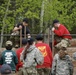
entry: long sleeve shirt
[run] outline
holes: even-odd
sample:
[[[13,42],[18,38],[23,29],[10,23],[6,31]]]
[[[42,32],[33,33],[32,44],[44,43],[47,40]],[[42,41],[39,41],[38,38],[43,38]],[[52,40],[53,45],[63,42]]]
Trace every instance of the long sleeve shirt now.
[[[48,44],[44,43],[37,43],[36,46],[41,52],[43,55],[44,59],[44,63],[41,65],[37,65],[37,68],[51,68],[52,64],[52,59],[53,61],[51,49]]]
[[[64,25],[60,24],[60,25],[57,30],[56,28],[54,31],[55,34],[63,38],[66,38],[71,39],[72,38],[69,31],[68,30]]]

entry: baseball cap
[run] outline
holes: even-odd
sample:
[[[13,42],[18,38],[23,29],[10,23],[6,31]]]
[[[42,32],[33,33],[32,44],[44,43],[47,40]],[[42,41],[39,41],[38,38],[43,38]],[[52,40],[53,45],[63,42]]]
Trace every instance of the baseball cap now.
[[[6,46],[11,45],[12,46],[13,45],[11,41],[7,41],[6,44]]]
[[[10,66],[6,64],[3,64],[0,69],[0,73],[3,74],[8,75],[6,74],[11,74],[12,70]]]
[[[24,22],[28,23],[28,18],[24,18],[23,21]]]
[[[25,43],[26,45],[28,41],[27,40],[27,39],[23,38],[22,41],[23,46]]]
[[[53,19],[53,24],[58,23],[60,21],[56,19],[54,21]]]
[[[32,36],[31,38],[29,38],[27,39],[29,44],[31,45],[35,40]]]
[[[43,40],[43,35],[42,34],[38,34],[36,38],[36,40]]]

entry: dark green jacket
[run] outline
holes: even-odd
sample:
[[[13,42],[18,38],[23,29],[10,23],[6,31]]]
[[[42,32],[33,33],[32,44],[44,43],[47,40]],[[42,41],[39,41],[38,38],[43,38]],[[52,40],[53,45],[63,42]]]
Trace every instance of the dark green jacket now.
[[[11,50],[6,50],[2,52],[0,64],[2,65],[3,64],[7,64],[11,66],[12,70],[12,71],[16,71],[16,64],[18,63],[18,59],[15,52]]]

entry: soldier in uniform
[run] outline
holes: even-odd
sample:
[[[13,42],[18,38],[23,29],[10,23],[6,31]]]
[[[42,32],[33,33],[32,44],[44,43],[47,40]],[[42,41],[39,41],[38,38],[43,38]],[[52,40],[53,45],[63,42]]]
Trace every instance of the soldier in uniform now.
[[[67,53],[64,47],[63,49],[62,49],[56,54],[55,55],[53,60],[52,71],[51,70],[52,75],[73,75],[73,65],[71,59],[71,58]]]
[[[52,63],[53,58],[52,55],[51,49],[48,44],[44,43],[43,40],[43,36],[40,34],[38,34],[36,38],[37,41],[36,46],[40,51],[43,55],[44,59],[44,63],[41,65],[37,65],[37,70],[39,74],[40,75],[49,75],[51,71]]]
[[[17,71],[18,75],[22,75],[22,71],[18,69],[21,68],[22,68],[23,64],[24,63],[20,61],[20,56],[22,52],[27,44],[27,39],[23,38],[22,39],[22,47],[20,47],[20,48],[16,50],[16,52],[18,59],[18,64],[16,65],[16,69],[18,72]]]
[[[52,30],[55,34],[55,48],[61,48],[64,44],[67,48],[70,44],[70,41],[72,38],[69,31],[68,30],[63,24],[60,24],[59,20],[56,20],[56,18],[53,22],[54,28],[53,26]]]
[[[21,59],[20,57],[21,61],[23,61],[23,66],[22,71],[23,69],[23,75],[38,75],[36,68],[37,64],[42,64],[43,62],[43,56],[41,52],[40,52],[38,48],[36,48],[34,42],[35,40],[33,38],[29,38],[28,40],[28,44],[25,48],[21,55]]]

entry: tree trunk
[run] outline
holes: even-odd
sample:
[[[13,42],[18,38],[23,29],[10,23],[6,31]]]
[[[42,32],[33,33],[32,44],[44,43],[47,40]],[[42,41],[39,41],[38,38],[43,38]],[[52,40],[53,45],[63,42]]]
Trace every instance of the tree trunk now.
[[[10,2],[10,0],[9,0],[7,6],[5,14],[3,20],[3,25],[1,33],[1,39],[0,48],[2,48],[3,39],[3,35],[5,26],[5,20],[7,16],[9,8]]]
[[[32,18],[32,31],[34,34],[34,28],[35,22],[34,18]]]
[[[41,15],[40,22],[40,30],[41,28],[40,32],[42,33],[43,29],[42,30],[43,26],[43,22],[44,10],[45,1],[43,0],[42,3],[41,9],[41,13],[40,17]]]

